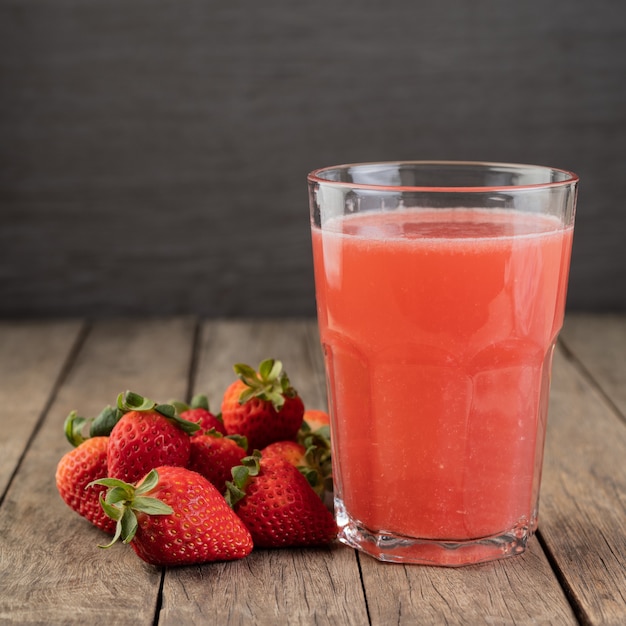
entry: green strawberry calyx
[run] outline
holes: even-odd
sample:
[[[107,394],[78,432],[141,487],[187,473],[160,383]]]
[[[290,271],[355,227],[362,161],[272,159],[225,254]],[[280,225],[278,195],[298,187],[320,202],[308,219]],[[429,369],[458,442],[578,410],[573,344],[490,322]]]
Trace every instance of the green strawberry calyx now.
[[[65,419],[64,424],[64,432],[67,440],[75,447],[79,446],[82,443],[88,438],[84,433],[86,424],[92,424],[93,418],[86,418],[78,415],[77,410],[72,410]]]
[[[71,411],[64,421],[64,432],[67,439],[75,448],[89,438],[99,436],[108,436],[115,425],[124,413],[119,408],[108,405],[103,408],[99,415],[94,418],[86,418],[78,415],[76,410]]]
[[[157,470],[153,468],[136,486],[114,478],[104,478],[93,481],[86,486],[102,485],[109,488],[105,497],[101,493],[99,498],[102,508],[106,515],[116,521],[116,528],[114,536],[110,543],[98,547],[109,548],[120,539],[124,543],[130,543],[134,537],[138,528],[137,513],[143,513],[147,515],[166,515],[171,514],[175,511],[168,505],[157,498],[147,496],[158,484],[159,478]]]
[[[258,450],[254,450],[253,454],[241,459],[241,465],[235,466],[231,469],[232,481],[226,481],[226,487],[225,498],[230,507],[234,508],[236,504],[246,496],[246,488],[250,481],[259,474],[260,468],[261,452]]]
[[[211,437],[217,439],[229,439],[244,450],[247,450],[248,446],[248,440],[246,436],[237,434],[225,435],[219,432],[216,428],[211,428],[204,432],[204,436]]]
[[[254,397],[262,400],[271,402],[276,411],[280,410],[288,397],[294,397],[298,394],[292,386],[280,360],[266,359],[260,363],[258,371],[246,364],[240,363],[235,364],[233,368],[238,377],[247,387],[240,395],[239,402],[243,404]]]
[[[159,404],[134,392],[128,390],[119,394],[117,400],[117,408],[122,412],[137,411],[141,412],[146,411],[156,411],[174,423],[185,432],[190,435],[202,428],[198,423],[180,417],[176,407],[172,404]]]
[[[189,404],[185,402],[178,400],[171,400],[167,403],[175,407],[178,413],[181,413],[190,409],[194,409],[201,408],[210,411],[208,399],[207,395],[201,394],[196,394],[191,400]]]
[[[304,456],[310,468],[315,469],[312,473],[304,467],[297,467],[305,476],[318,495],[323,495],[324,491],[333,491],[332,462],[332,452],[330,442],[330,431],[328,425],[323,426],[313,431],[305,421],[303,423],[296,437],[297,442],[305,448]]]

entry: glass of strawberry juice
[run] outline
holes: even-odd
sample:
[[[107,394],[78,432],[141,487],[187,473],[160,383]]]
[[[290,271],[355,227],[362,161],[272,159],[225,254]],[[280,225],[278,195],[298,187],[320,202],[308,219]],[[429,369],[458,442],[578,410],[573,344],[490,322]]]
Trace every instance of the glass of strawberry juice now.
[[[546,426],[552,356],[564,314],[578,180],[574,173],[546,167],[510,164],[459,162],[397,162],[345,165],[315,170],[308,177],[318,322],[325,360],[332,439],[335,504],[340,540],[383,561],[458,566],[521,554],[537,526],[539,491]]]

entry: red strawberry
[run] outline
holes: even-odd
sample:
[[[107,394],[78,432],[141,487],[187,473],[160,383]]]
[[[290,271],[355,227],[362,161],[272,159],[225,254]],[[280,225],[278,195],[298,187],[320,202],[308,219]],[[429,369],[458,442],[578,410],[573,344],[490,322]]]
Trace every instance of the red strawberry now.
[[[296,441],[289,441],[283,441],[273,442],[261,450],[262,458],[281,458],[287,461],[295,467],[301,467],[308,466],[306,455],[306,448],[301,444]]]
[[[231,436],[225,436],[215,431],[209,431],[205,434],[195,435],[191,438],[191,448],[190,457],[187,468],[197,472],[210,481],[222,494],[225,490],[227,482],[231,477],[231,468],[240,464],[241,460],[246,456],[247,444],[245,437]]]
[[[337,528],[332,515],[301,473],[292,465],[283,459],[273,458],[262,458],[259,452],[244,459],[244,464],[233,469],[233,481],[228,483],[227,499],[251,533],[255,546],[260,547],[278,547],[323,545],[331,543],[336,536]]]
[[[134,482],[144,476],[153,468],[161,465],[184,466],[188,463],[190,452],[190,434],[199,429],[199,425],[180,419],[172,405],[157,405],[153,402],[131,392],[127,392],[118,398],[119,409],[127,411],[114,426],[110,433],[107,458],[109,476],[130,482]]]
[[[298,469],[303,475],[317,494],[323,498],[325,493],[333,491],[332,480],[332,468],[330,444],[329,440],[322,435],[301,429],[297,441],[281,441],[270,444],[261,450],[262,458],[282,458]]]
[[[104,513],[99,502],[99,494],[106,488],[98,486],[86,488],[93,481],[107,476],[107,437],[94,437],[84,441],[61,458],[57,466],[55,479],[59,493],[66,504],[80,515],[105,532],[113,534],[115,529],[115,522]]]
[[[177,408],[181,418],[200,424],[200,429],[191,436],[198,436],[209,430],[213,429],[226,436],[226,430],[220,417],[214,414],[210,411],[207,397],[204,395],[196,395],[192,400],[190,406],[180,402],[171,403]]]
[[[246,364],[235,364],[234,369],[240,378],[230,385],[225,393],[222,404],[222,416],[227,433],[244,435],[248,440],[248,451],[260,449],[275,441],[284,440],[294,440],[302,423],[304,405],[296,390],[292,387],[280,361],[269,359],[260,364],[258,372]]]
[[[223,497],[209,481],[195,472],[182,467],[162,466],[152,470],[135,486],[116,479],[106,478],[95,482],[110,488],[105,499],[101,499],[103,509],[117,521],[115,536],[109,546],[120,538],[126,543],[130,543],[137,555],[150,564],[164,566],[192,564],[239,559],[248,555],[253,547],[252,539],[245,526],[228,505]]]

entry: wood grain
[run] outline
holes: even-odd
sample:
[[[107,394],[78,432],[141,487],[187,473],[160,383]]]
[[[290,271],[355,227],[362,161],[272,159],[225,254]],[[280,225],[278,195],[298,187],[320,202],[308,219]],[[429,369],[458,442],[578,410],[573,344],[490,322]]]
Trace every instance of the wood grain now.
[[[626,420],[626,320],[617,314],[593,315],[580,313],[567,315],[561,337],[561,342],[567,350],[581,365],[593,381]]]
[[[0,623],[41,624],[87,624],[105,620],[110,624],[153,624],[161,574],[159,570],[143,563],[128,546],[115,545],[108,551],[99,550],[97,545],[109,541],[105,535],[80,518],[65,505],[56,491],[54,476],[56,465],[61,457],[70,447],[63,434],[63,420],[70,409],[77,409],[84,415],[93,415],[108,403],[114,402],[118,392],[130,387],[147,395],[169,393],[180,396],[186,393],[194,327],[193,320],[152,320],[143,322],[115,321],[94,325],[31,444],[0,510]]]
[[[79,335],[82,325],[79,321],[52,321],[48,323],[20,322],[0,322],[0,404],[2,411],[0,434],[0,499],[18,462],[46,407],[56,391],[56,383]]]
[[[567,360],[561,351],[556,351],[541,499],[539,529],[555,563],[565,580],[566,587],[585,622],[592,624],[626,624],[626,464],[626,429],[621,419],[594,386],[590,385],[587,375],[580,371],[578,362]],[[617,372],[626,384],[625,370],[623,365]],[[598,341],[598,337],[589,334],[590,341]]]
[[[426,624],[518,624],[569,625],[577,623],[563,591],[555,579],[545,556],[536,540],[531,540],[528,551],[521,556],[498,562],[455,569],[383,564],[365,556],[360,558],[372,626]]]
[[[457,569],[383,564],[339,544],[324,550],[258,550],[242,561],[158,570],[143,563],[128,546],[116,545],[106,553],[96,546],[108,538],[68,509],[55,491],[54,470],[59,459],[69,448],[62,431],[62,421],[71,408],[92,415],[127,387],[159,400],[205,391],[217,409],[224,389],[234,378],[232,363],[243,360],[253,364],[270,355],[281,359],[308,406],[323,407],[325,402],[323,370],[315,321],[295,319],[255,321],[207,320],[198,325],[194,318],[118,320],[85,324],[80,321],[34,322],[3,322],[0,326],[0,368],[3,398],[38,390],[27,403],[25,430],[5,426],[2,433],[7,451],[15,444],[25,453],[19,458],[4,454],[0,461],[12,477],[0,506],[0,624],[89,624],[105,620],[108,624],[158,626],[178,624],[374,624],[556,624],[626,624],[626,426],[619,408],[619,388],[626,380],[623,362],[618,357],[624,319],[582,316],[564,332],[565,350],[556,350],[538,539],[532,539],[525,555],[503,561]]]
[[[338,546],[331,549],[275,550],[257,550],[244,560],[228,564],[216,564],[167,572],[164,587],[163,607],[159,624],[166,626],[178,624],[271,625],[275,624],[306,625],[361,625],[367,623],[367,614],[354,551]]]
[[[244,561],[168,571],[163,585],[163,608],[160,623],[165,625],[185,623],[201,624],[212,618],[221,624],[364,624],[367,618],[357,561],[352,550],[337,546],[333,549],[256,551]],[[250,323],[221,320],[204,324],[202,331],[195,391],[209,394],[215,411],[219,410],[221,396],[226,388],[235,378],[232,365],[240,361],[256,366],[265,358],[276,358],[282,361],[292,383],[298,390],[306,405],[312,408],[325,408],[324,387],[320,385],[319,348],[312,340],[315,336],[315,322],[296,320],[259,321]],[[217,607],[214,599],[220,597]]]
[[[281,360],[293,386],[297,389],[307,408],[326,409],[326,400],[323,371],[321,367],[320,347],[316,340],[316,322],[309,319],[285,319],[249,321],[220,319],[208,321],[202,327],[198,360],[198,368],[195,379],[195,392],[208,394],[213,409],[219,411],[223,394],[229,384],[237,378],[232,368],[235,363],[247,363],[255,367],[265,358],[275,358]]]

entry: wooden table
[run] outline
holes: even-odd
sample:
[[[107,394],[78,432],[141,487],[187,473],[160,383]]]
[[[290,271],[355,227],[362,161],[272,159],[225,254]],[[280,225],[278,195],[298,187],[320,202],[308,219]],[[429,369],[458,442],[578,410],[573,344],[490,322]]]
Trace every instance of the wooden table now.
[[[555,359],[541,505],[540,530],[524,555],[503,561],[458,569],[383,564],[339,544],[328,549],[257,551],[242,561],[161,570],[142,563],[128,546],[117,545],[107,552],[95,547],[106,537],[67,508],[58,495],[54,483],[55,464],[69,448],[61,424],[71,408],[93,415],[126,387],[161,401],[204,391],[215,405],[233,376],[231,366],[236,360],[256,363],[266,356],[279,357],[309,407],[325,407],[323,367],[313,320],[247,321],[200,321],[190,318],[85,322],[81,320],[0,322],[0,400],[2,408],[0,443],[0,624],[134,624],[138,625],[237,624],[626,624],[626,316],[569,315]]]

